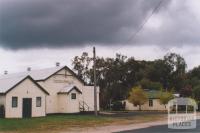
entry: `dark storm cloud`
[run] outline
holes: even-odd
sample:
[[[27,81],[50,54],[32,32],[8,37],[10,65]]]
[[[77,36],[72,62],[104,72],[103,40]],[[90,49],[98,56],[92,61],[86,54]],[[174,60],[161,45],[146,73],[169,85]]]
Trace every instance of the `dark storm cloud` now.
[[[152,10],[159,2],[161,0],[100,0],[96,1],[92,0],[0,0],[0,43],[1,47],[15,49],[25,48],[40,47],[49,47],[72,46],[80,46],[89,43],[93,42],[99,44],[111,45],[116,44],[123,43],[128,37],[132,33],[137,29],[143,20]]]
[[[177,46],[185,44],[188,45],[200,44],[199,16],[190,10],[191,7],[188,7],[189,0],[174,0],[171,2],[168,0],[164,0],[158,15],[157,11],[150,20],[156,16],[160,19],[162,25],[158,28],[149,28],[145,25],[141,32],[134,39],[127,42],[131,36],[137,31],[146,17],[149,16],[152,11],[161,0],[100,0],[96,1],[92,0],[0,0],[0,47],[12,49],[16,49],[38,47],[43,47],[80,46],[91,43],[102,45],[112,45],[129,43],[129,45],[144,45],[155,44],[160,46],[173,45]],[[190,0],[191,2],[196,0]]]

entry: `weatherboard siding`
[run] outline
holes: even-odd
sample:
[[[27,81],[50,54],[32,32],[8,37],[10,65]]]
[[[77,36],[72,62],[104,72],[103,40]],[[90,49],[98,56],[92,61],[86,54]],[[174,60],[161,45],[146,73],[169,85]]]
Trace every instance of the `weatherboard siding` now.
[[[9,92],[6,95],[6,106],[5,111],[6,109],[6,115],[5,113],[6,118],[21,118],[22,116],[22,110],[23,98],[32,98],[32,117],[38,117],[45,116],[46,114],[45,105],[46,107],[45,97],[46,99],[46,94],[37,86],[29,79],[27,79],[25,80],[14,88]],[[12,97],[14,96],[18,97],[18,106],[15,108],[12,107]],[[41,107],[36,107],[36,97],[40,97],[42,98],[42,102]]]
[[[20,80],[16,77],[14,77],[15,84],[12,85],[4,83],[3,78],[2,82],[7,85],[12,86],[17,85],[3,97],[1,94],[0,99],[0,104],[5,104],[6,118],[21,118],[23,110],[22,106],[23,102],[23,98],[32,98],[32,117],[39,117],[47,115],[45,114],[62,113],[76,113],[80,112],[79,103],[84,101],[89,107],[89,110],[87,110],[87,105],[84,111],[94,111],[94,86],[86,86],[84,82],[76,77],[77,76],[65,67],[61,68],[55,68],[56,71],[49,69],[42,71],[43,70],[34,71],[30,72],[36,82],[50,94],[48,95],[37,86],[31,79],[31,77],[24,80]],[[12,107],[12,97],[18,97],[18,106],[15,108]],[[36,97],[42,97],[42,107],[36,107]],[[99,88],[97,88],[97,103],[98,101],[97,107],[99,111]],[[71,93],[76,93],[76,99],[71,99]],[[72,86],[72,91],[70,91],[70,87],[66,92],[68,86]],[[14,81],[9,79],[9,83]],[[22,74],[13,74],[16,76]],[[20,81],[22,81],[18,84],[16,84]],[[7,91],[10,87],[7,87]],[[77,88],[78,89],[74,89],[74,87]]]
[[[47,97],[47,105],[46,110],[47,108],[47,114],[58,113],[75,113],[80,112],[79,107],[79,101],[84,101],[90,106],[90,110],[88,111],[94,111],[94,87],[92,86],[86,86],[75,77],[68,71],[64,69],[53,75],[49,78],[47,80],[38,82],[40,85],[48,91],[50,95],[48,96]],[[78,94],[77,96],[78,96],[76,101],[72,100],[71,99],[71,95],[63,94],[58,94],[59,91],[70,84],[72,84],[74,85],[82,91],[82,94]],[[97,96],[98,102],[98,110],[99,108],[99,88],[98,90]],[[66,77],[65,75],[66,73]]]
[[[149,105],[149,101],[148,101],[143,105],[142,106],[142,110],[158,110],[163,111],[161,110],[166,110],[165,106],[164,105],[160,103],[159,99],[152,99],[153,101],[153,106],[150,107]]]
[[[94,111],[94,86],[84,86],[83,91],[82,100],[86,102],[89,107],[90,111]],[[97,110],[99,110],[99,87],[97,87]]]
[[[70,113],[76,113],[80,112],[79,107],[79,102],[81,94],[75,90],[72,90],[69,94],[65,93],[66,94],[59,94],[58,98],[59,100],[59,112],[62,113],[67,113],[65,112]],[[74,93],[76,94],[76,99],[71,99],[71,94]]]
[[[81,94],[76,91],[76,90],[72,90],[67,96],[67,108],[68,106],[67,111],[69,113],[76,113],[80,112],[79,105],[80,95]],[[76,95],[76,99],[71,99],[71,93],[75,93]]]
[[[67,96],[65,97],[62,95],[58,95],[58,93],[60,90],[68,85],[73,84],[77,86],[81,91],[84,85],[78,80],[78,79],[73,76],[71,76],[72,74],[64,69],[53,75],[48,79],[45,81],[43,81],[37,82],[48,91],[50,95],[48,96],[47,97],[47,105],[46,110],[47,108],[47,114],[58,113],[66,113],[77,112],[77,109],[73,111],[71,111],[72,106],[75,106],[72,104],[66,104],[70,102],[67,102],[68,99]],[[64,108],[63,110],[63,106],[65,106]],[[66,77],[65,75],[66,72]],[[68,108],[70,109],[65,109]],[[79,113],[79,110],[78,111]]]
[[[160,103],[159,99],[152,99],[153,101],[153,105],[151,108],[149,105],[149,101],[148,101],[143,105],[141,106],[141,110],[156,110],[161,111],[166,110],[165,106],[161,104]],[[127,100],[126,101],[126,105],[125,109],[128,110],[139,110],[139,106],[135,106]]]

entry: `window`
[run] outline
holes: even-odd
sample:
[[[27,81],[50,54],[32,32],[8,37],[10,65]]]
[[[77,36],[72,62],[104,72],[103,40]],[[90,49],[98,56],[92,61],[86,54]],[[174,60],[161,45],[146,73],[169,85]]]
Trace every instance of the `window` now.
[[[36,97],[36,107],[41,107],[41,97]]]
[[[12,107],[15,108],[18,106],[18,97],[12,97]]]
[[[72,93],[71,95],[71,99],[76,99],[76,93]]]
[[[152,107],[153,105],[153,100],[151,98],[149,101],[149,107]]]

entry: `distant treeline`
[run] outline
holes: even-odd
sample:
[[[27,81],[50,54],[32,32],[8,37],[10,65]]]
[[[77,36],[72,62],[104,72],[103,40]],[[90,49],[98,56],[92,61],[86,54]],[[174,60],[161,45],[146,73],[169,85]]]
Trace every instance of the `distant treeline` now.
[[[182,96],[195,98],[198,101],[200,101],[200,66],[193,69],[189,71],[186,71],[187,65],[183,57],[175,53],[167,53],[162,59],[158,59],[153,61],[139,61],[134,59],[134,57],[126,58],[128,57],[117,53],[115,58],[109,58],[97,57],[96,62],[97,79],[97,83],[100,88],[100,104],[102,108],[106,109],[111,100],[112,102],[127,99],[129,92],[132,87],[140,85],[144,89],[151,89],[158,90],[162,89],[168,91],[172,91],[180,93]],[[75,56],[72,61],[73,69],[77,73],[79,77],[89,84],[93,84],[93,66],[92,68],[93,58],[89,57],[88,53],[84,52],[81,56]]]

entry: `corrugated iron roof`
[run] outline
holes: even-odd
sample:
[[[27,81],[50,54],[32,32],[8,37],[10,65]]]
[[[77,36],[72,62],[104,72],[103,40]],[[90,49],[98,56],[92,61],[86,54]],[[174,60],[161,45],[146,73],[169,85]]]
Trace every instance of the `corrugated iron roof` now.
[[[160,91],[156,90],[148,90],[147,92],[146,90],[148,98],[151,99],[158,99],[160,95]]]
[[[6,78],[12,78],[17,77],[26,76],[30,75],[34,80],[43,80],[45,79],[56,72],[63,68],[64,67],[52,67],[54,68],[49,68],[37,70],[33,70],[24,72],[16,73],[11,74],[3,75],[0,76],[0,80]]]
[[[0,93],[4,93],[14,86],[26,77],[27,76],[17,76],[13,77],[9,77],[0,79]]]
[[[70,85],[68,85],[61,89],[58,93],[59,94],[68,93],[72,91],[74,89],[80,93],[81,93],[83,92],[74,85],[72,84]]]
[[[35,80],[43,80],[49,77],[50,76],[63,68],[65,67],[53,67],[55,68],[50,68],[38,70],[34,70],[25,72],[15,73],[11,74],[3,75],[0,76],[0,93],[4,93],[14,86],[19,82],[25,78],[25,77],[30,76]]]

